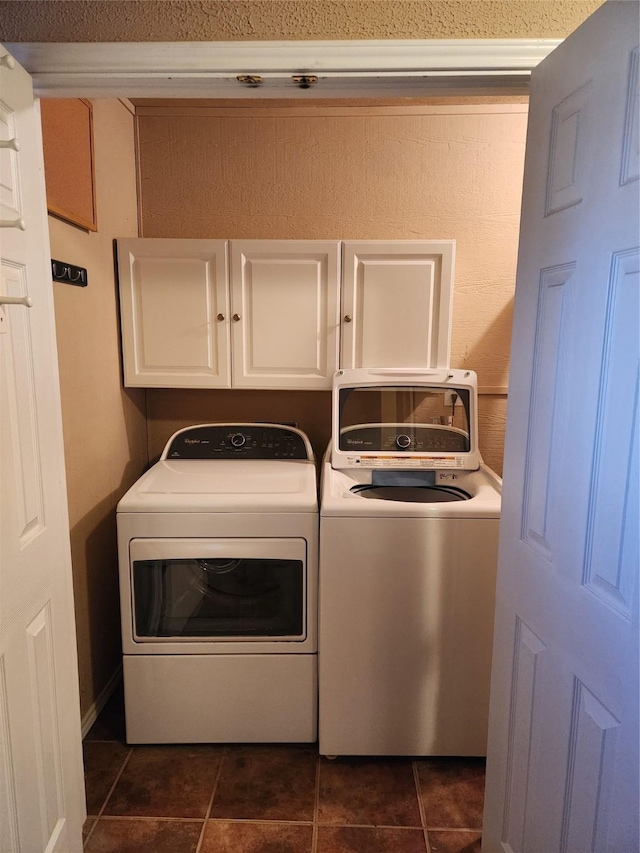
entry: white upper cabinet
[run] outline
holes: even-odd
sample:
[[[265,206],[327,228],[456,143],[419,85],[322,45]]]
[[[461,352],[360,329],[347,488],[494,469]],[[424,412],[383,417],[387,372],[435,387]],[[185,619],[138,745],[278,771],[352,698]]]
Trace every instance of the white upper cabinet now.
[[[455,240],[434,241],[348,241],[343,244],[342,300],[342,340],[340,366],[344,368],[375,367],[397,367],[430,368],[449,367]]]
[[[151,387],[278,389],[331,389],[334,372],[340,367],[398,367],[431,368],[449,366],[455,241],[386,241],[224,240],[143,238],[118,240],[118,247],[125,385]]]
[[[231,242],[232,366],[232,386],[247,388],[329,389],[338,364],[340,243],[333,241],[292,240],[242,240]]]
[[[229,310],[226,240],[141,238],[118,240],[118,255],[125,385],[148,387],[230,387]]]

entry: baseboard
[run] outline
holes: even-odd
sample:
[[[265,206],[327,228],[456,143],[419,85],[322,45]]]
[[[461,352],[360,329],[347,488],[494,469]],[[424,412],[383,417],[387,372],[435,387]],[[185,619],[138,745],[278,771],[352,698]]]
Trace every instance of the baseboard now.
[[[84,739],[95,722],[97,718],[122,679],[122,666],[120,665],[111,677],[94,702],[81,719],[81,727],[82,739]]]

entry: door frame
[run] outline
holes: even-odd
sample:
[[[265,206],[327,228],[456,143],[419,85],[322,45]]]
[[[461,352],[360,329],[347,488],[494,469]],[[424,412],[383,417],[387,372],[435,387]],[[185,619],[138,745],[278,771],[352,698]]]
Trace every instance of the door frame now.
[[[527,96],[531,72],[563,39],[471,39],[314,41],[160,42],[79,43],[69,42],[7,42],[2,44],[31,75],[36,98],[114,97],[126,102],[130,98],[196,98],[263,101],[290,99],[320,100],[333,97],[346,101],[377,97],[403,97],[422,98],[484,96]],[[300,89],[291,78],[302,70],[319,75],[321,88]],[[254,88],[238,84],[238,74],[261,72],[265,85]],[[118,673],[114,674],[99,696],[101,708],[115,687]],[[495,391],[503,395],[507,389],[501,387]],[[82,734],[90,727],[85,719]]]
[[[54,43],[5,43],[6,47],[32,76],[37,97],[116,97],[238,99],[300,98],[430,97],[473,95],[527,95],[530,71],[563,40],[542,39],[474,39],[309,41]],[[318,77],[317,83],[292,79],[299,76]]]

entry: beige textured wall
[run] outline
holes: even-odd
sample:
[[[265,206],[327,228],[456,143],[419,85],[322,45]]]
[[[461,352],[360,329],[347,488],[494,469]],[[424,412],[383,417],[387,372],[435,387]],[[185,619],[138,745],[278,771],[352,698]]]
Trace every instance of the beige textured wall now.
[[[457,243],[451,366],[475,369],[482,389],[499,389],[507,386],[512,300],[514,287],[526,122],[526,105],[431,107],[289,109],[160,107],[145,109],[138,119],[142,235],[148,237],[337,239],[455,239]],[[296,421],[311,433],[317,453],[322,453],[329,437],[330,396],[322,403],[292,391],[264,396],[255,392],[197,392],[148,390],[149,458],[156,457],[172,430],[199,421],[245,418],[253,420],[275,417]],[[501,471],[506,397],[480,396],[481,449],[489,465]]]
[[[144,391],[122,389],[119,340],[119,324],[114,270],[113,237],[137,236],[137,222],[133,124],[132,114],[118,100],[93,101],[98,219],[98,233],[89,233],[49,216],[52,257],[88,268],[88,286],[84,288],[54,283],[54,293],[60,374],[79,660],[81,709],[84,716],[121,662],[115,518],[115,505],[125,490],[135,481],[147,465],[145,398]]]
[[[529,37],[564,38],[601,4],[602,0],[208,0],[62,0],[31,0],[24,2],[0,1],[0,41],[211,41],[220,40],[496,38]]]

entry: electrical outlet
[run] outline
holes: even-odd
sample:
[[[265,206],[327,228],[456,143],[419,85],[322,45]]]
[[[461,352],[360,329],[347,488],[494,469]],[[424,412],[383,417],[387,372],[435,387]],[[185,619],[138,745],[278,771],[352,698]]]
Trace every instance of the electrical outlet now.
[[[453,403],[453,396],[456,395],[455,404],[457,406],[462,406],[461,396],[454,390],[450,390],[448,389],[444,391],[444,405],[450,407]]]

